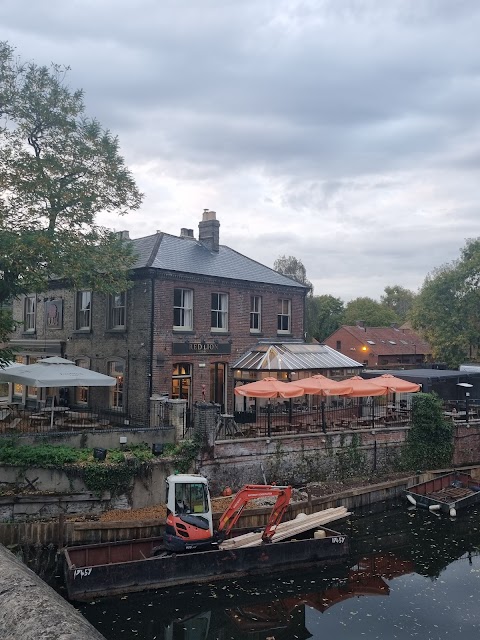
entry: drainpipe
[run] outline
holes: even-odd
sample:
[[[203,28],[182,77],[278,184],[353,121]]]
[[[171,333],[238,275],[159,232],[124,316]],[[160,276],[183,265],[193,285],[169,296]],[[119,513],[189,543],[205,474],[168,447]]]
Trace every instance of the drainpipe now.
[[[155,293],[155,285],[154,287],[155,280],[153,276],[151,278],[151,316],[150,339],[150,362],[149,385],[149,395],[148,400],[149,414],[150,412],[150,398],[152,397],[153,389],[153,370],[154,348],[154,325]]]

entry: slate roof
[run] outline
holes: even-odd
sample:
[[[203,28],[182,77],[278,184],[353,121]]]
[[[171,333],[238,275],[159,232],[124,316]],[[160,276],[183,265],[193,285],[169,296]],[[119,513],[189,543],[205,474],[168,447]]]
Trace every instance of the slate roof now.
[[[356,361],[323,344],[312,344],[277,343],[273,344],[260,344],[240,357],[231,368],[246,370],[277,371],[290,371],[336,369],[362,369],[363,365]]]
[[[410,329],[403,328],[383,327],[366,327],[342,325],[342,328],[363,344],[367,344],[376,355],[410,355],[414,353],[424,355],[430,355],[432,351],[429,343],[422,338],[416,333]]]
[[[136,269],[148,267],[162,270],[238,280],[306,289],[309,288],[243,255],[224,245],[220,245],[218,252],[208,250],[202,243],[195,239],[179,237],[164,233],[158,233],[154,235],[131,240],[138,256],[133,268]]]

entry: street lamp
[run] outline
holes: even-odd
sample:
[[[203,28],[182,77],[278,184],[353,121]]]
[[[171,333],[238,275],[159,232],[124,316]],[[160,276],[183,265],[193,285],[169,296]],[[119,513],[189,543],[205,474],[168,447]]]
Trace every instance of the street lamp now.
[[[467,425],[468,425],[469,421],[469,407],[470,391],[466,389],[470,389],[474,386],[472,384],[464,382],[460,382],[462,383],[457,383],[457,386],[462,387],[465,389],[465,417]]]

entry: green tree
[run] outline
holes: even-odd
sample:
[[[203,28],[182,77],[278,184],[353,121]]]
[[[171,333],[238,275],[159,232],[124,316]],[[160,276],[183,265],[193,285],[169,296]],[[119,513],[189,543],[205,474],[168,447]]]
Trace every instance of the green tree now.
[[[450,367],[455,368],[466,359],[477,355],[480,344],[480,253],[480,239],[472,239],[467,241],[458,260],[440,267],[427,276],[413,306],[410,317],[413,326],[421,331],[430,344],[435,358],[446,362]]]
[[[408,434],[407,439],[402,451],[403,466],[408,469],[418,469],[422,470],[439,468],[451,465],[453,453],[453,429],[452,424],[446,421],[443,412],[442,400],[435,394],[416,393],[412,400],[412,426]]]
[[[306,327],[307,337],[310,339],[314,338],[320,342],[322,342],[337,329],[339,328],[345,309],[343,301],[330,295],[324,295],[320,296],[308,296],[306,300]]]
[[[393,323],[398,323],[399,319],[394,311],[382,304],[368,297],[359,297],[347,303],[342,323],[346,325],[354,325],[359,321],[364,321],[369,326],[373,327],[388,326]]]
[[[301,260],[298,259],[293,256],[288,256],[283,255],[276,259],[274,263],[274,270],[287,276],[300,283],[310,287],[310,293],[313,294],[313,287],[311,283],[307,278],[306,269]]]
[[[82,91],[72,91],[65,82],[67,69],[57,65],[49,67],[19,61],[9,43],[0,43],[0,207],[0,307],[20,294],[45,290],[51,276],[63,278],[71,286],[113,292],[127,288],[128,268],[134,263],[130,246],[111,231],[98,225],[95,220],[100,211],[122,214],[139,208],[142,198],[119,152],[119,140],[94,119],[86,117]],[[5,342],[11,329],[11,318],[7,312],[0,315],[0,343]],[[0,360],[7,354],[0,351]]]
[[[382,304],[393,311],[401,321],[405,321],[411,308],[412,308],[416,295],[415,293],[399,285],[385,287],[384,292],[380,299]]]

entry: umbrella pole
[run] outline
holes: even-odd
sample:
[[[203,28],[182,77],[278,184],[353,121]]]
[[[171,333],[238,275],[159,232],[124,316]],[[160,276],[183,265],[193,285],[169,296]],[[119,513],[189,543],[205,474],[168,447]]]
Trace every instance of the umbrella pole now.
[[[375,428],[375,397],[372,396],[372,428]]]
[[[267,435],[270,439],[271,433],[271,401],[269,397],[268,401],[267,412]]]
[[[323,399],[321,402],[321,415],[322,429],[323,433],[326,433],[326,425],[325,406],[325,402]]]
[[[52,399],[51,413],[50,422],[50,429],[53,430],[54,420],[54,396]]]

